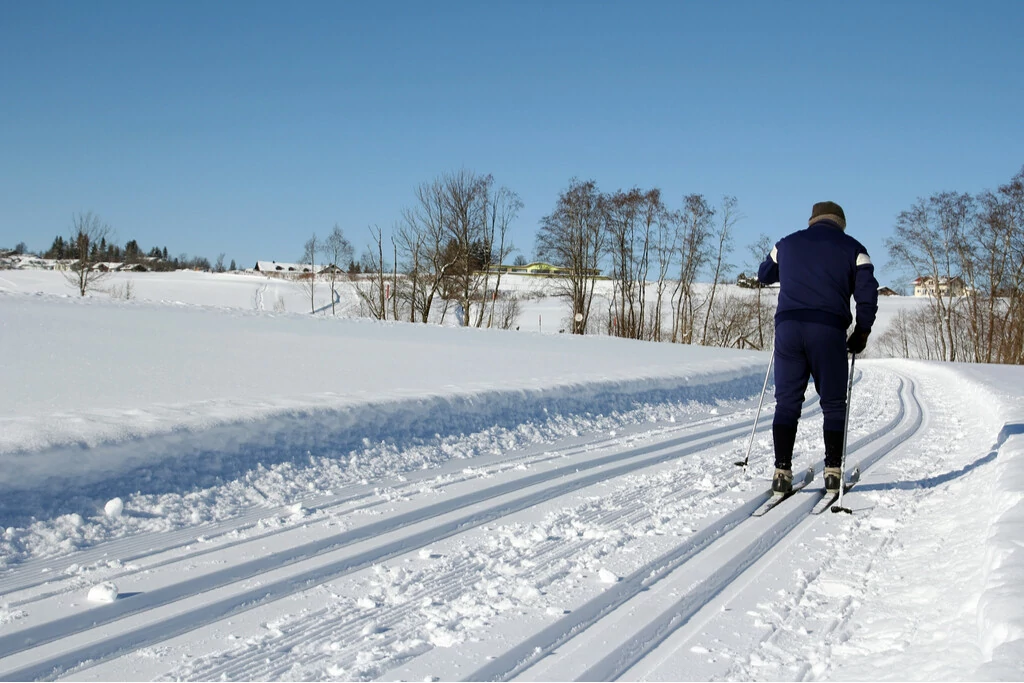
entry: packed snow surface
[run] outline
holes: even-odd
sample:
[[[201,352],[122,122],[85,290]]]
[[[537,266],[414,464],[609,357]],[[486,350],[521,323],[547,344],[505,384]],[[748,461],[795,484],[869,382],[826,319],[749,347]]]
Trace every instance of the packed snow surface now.
[[[821,487],[820,413],[810,388],[793,465],[815,468],[815,482],[762,517],[750,516],[766,499],[771,467],[771,394],[755,435],[749,469],[741,469],[767,364],[766,353],[551,334],[378,322],[302,311],[295,284],[242,275],[134,274],[135,300],[68,296],[54,272],[0,272],[0,660],[0,679],[135,680],[576,680],[908,680],[1019,679],[1024,677],[1024,377],[1021,368],[858,359],[850,418],[849,466],[860,466],[860,479],[842,500],[851,515],[830,513]],[[540,297],[522,316],[557,318],[561,302]],[[274,312],[267,297],[289,302]]]

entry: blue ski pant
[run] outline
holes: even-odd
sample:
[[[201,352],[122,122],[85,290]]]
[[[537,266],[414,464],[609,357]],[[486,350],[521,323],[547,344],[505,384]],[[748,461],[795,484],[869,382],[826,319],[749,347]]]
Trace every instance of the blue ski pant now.
[[[809,378],[813,376],[824,418],[824,430],[845,431],[846,389],[849,370],[847,363],[846,330],[822,324],[788,320],[777,323],[775,333],[775,387],[776,407],[773,424],[795,427],[799,420]]]

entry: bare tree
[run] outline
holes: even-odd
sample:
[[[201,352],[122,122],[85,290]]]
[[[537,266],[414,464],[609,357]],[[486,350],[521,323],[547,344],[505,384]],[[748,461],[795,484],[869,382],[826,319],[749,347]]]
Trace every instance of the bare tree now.
[[[709,322],[705,327],[706,345],[713,346],[741,348],[756,348],[751,339],[756,338],[757,312],[757,298],[746,291],[732,292],[725,290],[716,297],[713,304],[709,305]]]
[[[322,253],[327,263],[325,269],[328,275],[331,294],[331,305],[332,315],[336,315],[336,305],[338,298],[337,284],[343,273],[340,264],[348,264],[354,258],[354,249],[339,226],[335,224],[331,232],[322,244]]]
[[[755,273],[758,271],[760,263],[766,258],[773,246],[771,238],[762,233],[755,242],[748,245],[748,253],[752,260],[752,266]],[[760,350],[765,349],[765,318],[761,283],[757,281],[756,290],[756,348]]]
[[[370,277],[359,280],[357,287],[357,293],[369,312],[370,316],[379,320],[387,320],[387,297],[385,277],[386,267],[383,257],[383,241],[381,229],[376,225],[369,228],[374,244],[368,250],[364,252],[361,260],[362,271]]]
[[[310,265],[310,273],[304,273],[300,275],[300,281],[304,289],[310,295],[311,313],[316,313],[315,300],[315,287],[317,274],[316,269],[316,258],[321,248],[321,244],[315,232],[304,246],[304,251],[301,263]]]
[[[514,294],[495,297],[498,303],[496,313],[492,309],[492,315],[496,315],[496,326],[501,329],[506,330],[512,329],[516,322],[521,312],[521,306],[519,297]]]
[[[445,248],[454,261],[454,266],[447,271],[450,278],[446,288],[450,296],[455,298],[462,310],[462,326],[470,326],[472,306],[475,300],[482,299],[481,289],[486,279],[486,273],[492,262],[491,244],[487,242],[485,230],[487,198],[494,180],[490,175],[482,177],[464,169],[457,172],[446,174],[442,180],[447,219],[444,223],[448,238]]]
[[[996,192],[986,191],[974,197],[966,193],[942,192],[917,202],[898,216],[894,237],[886,241],[893,262],[918,276],[929,290],[928,307],[920,312],[898,316],[879,340],[879,347],[890,355],[945,360],[1024,364],[1024,169]]]
[[[606,205],[608,209],[607,227],[612,268],[613,286],[614,290],[612,299],[613,307],[614,334],[621,337],[638,338],[637,322],[636,295],[637,280],[635,271],[637,267],[634,252],[642,192],[637,187],[628,192],[619,191],[606,197]]]
[[[101,257],[99,253],[98,245],[106,240],[111,231],[109,226],[101,221],[99,217],[90,211],[84,214],[80,213],[73,216],[70,234],[69,251],[76,260],[69,270],[63,272],[68,283],[77,289],[81,297],[95,288],[110,274],[96,267]]]
[[[721,218],[714,236],[717,243],[712,268],[712,284],[706,310],[705,321],[701,344],[706,345],[708,337],[711,315],[718,286],[724,277],[728,275],[732,267],[726,260],[732,249],[732,229],[740,217],[736,209],[737,201],[735,197],[727,196],[723,198]]]
[[[399,252],[405,263],[404,268],[410,279],[411,320],[417,316],[424,323],[429,321],[434,301],[441,291],[450,271],[455,267],[458,255],[445,250],[448,239],[447,226],[449,219],[444,183],[440,179],[420,185],[416,191],[417,205],[403,212],[403,222],[396,237]]]
[[[1018,364],[1024,364],[1024,166],[1009,182],[998,189],[1000,249],[1008,253],[999,291],[1006,301],[1006,313],[1003,334],[994,342],[998,349],[997,356],[1000,362]]]
[[[655,235],[653,249],[657,266],[657,275],[655,305],[650,338],[655,341],[662,341],[663,325],[663,316],[662,311],[665,298],[669,285],[668,276],[673,265],[678,248],[678,232],[675,227],[679,218],[673,212],[669,212],[663,203],[659,200],[660,207],[657,215]]]
[[[489,193],[485,210],[484,243],[490,246],[491,260],[501,265],[515,249],[509,238],[509,229],[523,207],[523,203],[518,195],[504,186]],[[499,267],[493,292],[488,291],[490,268],[484,268],[483,300],[491,302],[487,325],[488,329],[494,325],[495,310],[502,273]],[[481,326],[485,306],[481,306],[477,326]]]
[[[644,191],[634,188],[627,192],[620,191],[608,197],[609,216],[608,227],[614,277],[617,294],[614,299],[618,335],[637,339],[642,338],[645,330],[646,306],[646,292],[655,228],[664,209],[658,189]]]
[[[508,238],[509,228],[523,205],[517,194],[503,187],[495,189],[493,176],[479,176],[468,169],[442,175],[432,182],[422,184],[416,189],[416,205],[403,211],[401,223],[395,227],[393,241],[396,267],[395,284],[402,301],[409,304],[409,320],[429,321],[434,302],[440,297],[446,308],[449,302],[457,302],[461,311],[461,325],[493,324],[495,295],[491,283],[493,264],[502,262],[514,249]],[[400,263],[405,278],[398,283],[397,272]],[[393,302],[396,311],[399,302]]]
[[[224,262],[226,255],[225,253],[220,253],[217,259],[214,267],[214,271],[218,273],[222,273],[226,271],[225,270]]]
[[[926,200],[920,199],[908,210],[899,214],[895,228],[896,236],[885,241],[893,262],[908,269],[919,278],[927,278],[931,284],[933,296],[929,297],[929,307],[941,333],[938,339],[941,360],[959,360],[957,337],[953,329],[953,308],[958,297],[952,288],[948,288],[952,278],[960,276],[963,268],[958,258],[961,252],[956,245],[965,239],[967,205],[971,196],[955,193],[941,193]]]
[[[675,241],[678,246],[680,275],[671,298],[673,305],[673,342],[691,343],[693,339],[697,307],[694,296],[694,286],[697,276],[709,259],[708,245],[713,228],[714,209],[701,194],[692,194],[685,197],[683,209],[679,212],[671,214],[672,218],[676,223],[678,237]]]
[[[397,226],[394,239],[396,247],[396,263],[400,257],[404,259],[403,268],[407,278],[407,285],[400,294],[406,298],[409,314],[409,322],[416,322],[418,312],[426,308],[429,315],[429,308],[435,290],[431,291],[428,300],[426,280],[429,272],[426,248],[426,235],[414,224],[409,224],[409,218],[405,217],[403,223]]]
[[[1024,364],[1024,252],[1024,168],[1018,175],[996,192],[985,191],[976,198],[978,209],[969,234],[969,247],[959,249],[959,257],[963,264],[964,278],[971,288],[965,302],[970,314],[970,330],[974,361]]]
[[[560,194],[553,213],[542,218],[537,236],[536,251],[538,258],[562,266],[566,273],[557,278],[557,292],[570,302],[573,334],[584,334],[591,314],[595,284],[600,275],[599,265],[607,244],[606,220],[607,216],[605,203],[593,180],[583,181],[573,178],[567,189]]]

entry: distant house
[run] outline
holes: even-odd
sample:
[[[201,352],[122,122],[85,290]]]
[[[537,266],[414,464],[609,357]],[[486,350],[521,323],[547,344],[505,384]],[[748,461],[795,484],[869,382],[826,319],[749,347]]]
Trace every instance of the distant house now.
[[[551,277],[556,276],[566,276],[572,273],[571,269],[542,262],[535,262],[525,265],[503,265],[491,266],[488,270],[492,273],[514,274]],[[599,269],[588,269],[588,275],[595,277],[600,275]]]
[[[254,270],[269,276],[290,277],[297,277],[306,274],[310,274],[314,271],[309,264],[282,263],[274,261],[257,261]],[[319,268],[317,272],[321,272]]]
[[[754,289],[766,287],[768,285],[763,285],[757,278],[756,276],[748,276],[744,273],[742,273],[737,277],[736,284],[739,288]]]
[[[123,268],[124,264],[123,263],[107,262],[102,262],[95,265],[93,269],[103,272],[115,272],[119,271]]]
[[[896,291],[886,286],[878,288],[878,294],[881,296],[894,296],[898,294]]]
[[[968,289],[962,279],[958,277],[941,277],[937,280],[930,276],[917,277],[913,282],[915,297],[933,297],[937,295],[958,297],[963,296],[968,293]]]

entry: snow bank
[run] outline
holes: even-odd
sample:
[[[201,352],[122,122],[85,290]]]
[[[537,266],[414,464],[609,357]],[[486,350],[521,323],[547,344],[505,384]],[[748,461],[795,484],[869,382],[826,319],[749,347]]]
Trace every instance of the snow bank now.
[[[556,415],[611,414],[644,403],[734,400],[760,392],[767,354],[614,339],[451,328],[423,325],[246,312],[95,299],[0,293],[0,318],[6,331],[0,338],[7,390],[0,393],[0,522],[59,512],[43,508],[79,499],[73,510],[88,514],[115,497],[136,492],[181,492],[239,477],[254,468],[321,457],[340,458],[376,442],[405,446],[421,440],[546,420]]]
[[[982,654],[989,661],[977,671],[979,679],[1006,680],[1019,680],[1024,672],[1021,667],[1024,657],[1024,546],[1021,541],[1024,537],[1024,401],[1019,392],[1024,383],[1024,368],[1001,366],[975,366],[959,365],[956,372],[970,378],[973,389],[990,394],[988,399],[977,404],[986,408],[997,407],[996,417],[1004,423],[991,450],[995,454],[996,484],[989,498],[993,519],[985,545],[983,591],[978,604],[978,624]]]

